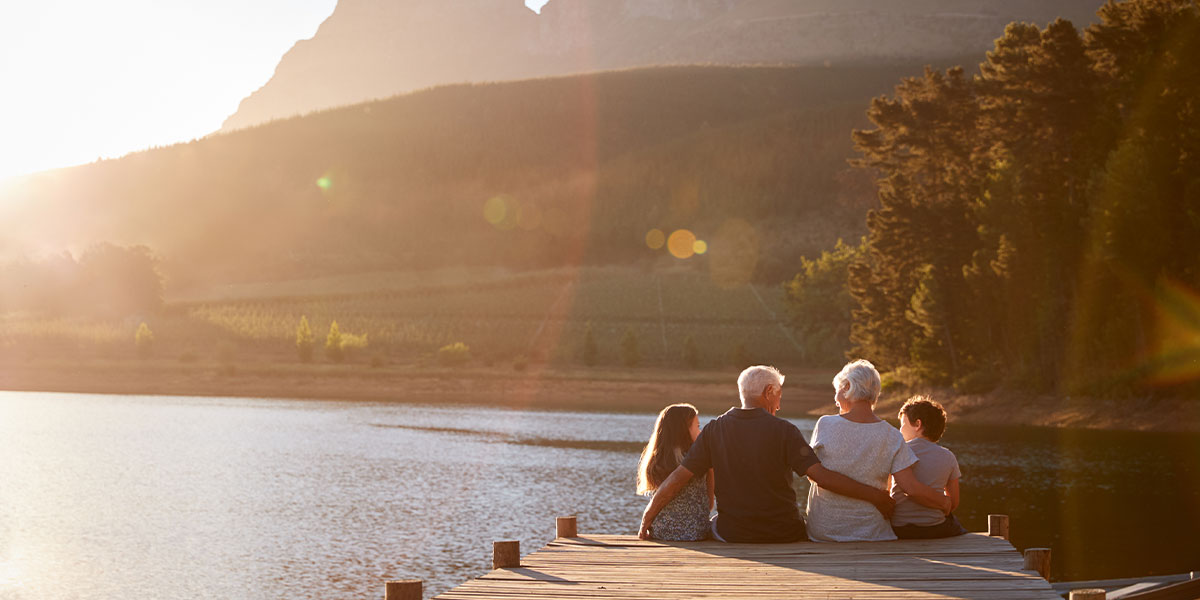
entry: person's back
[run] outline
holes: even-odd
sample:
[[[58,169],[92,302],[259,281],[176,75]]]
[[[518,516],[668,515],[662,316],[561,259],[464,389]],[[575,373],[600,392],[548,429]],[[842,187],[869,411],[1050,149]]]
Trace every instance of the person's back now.
[[[800,516],[792,483],[792,472],[804,473],[819,461],[797,428],[787,421],[774,416],[761,408],[733,408],[705,426],[682,465],[693,473],[704,472],[711,467],[714,473],[717,510],[716,533],[728,542],[788,542],[806,539],[805,525]]]
[[[946,427],[947,413],[940,404],[925,396],[916,396],[906,401],[899,411],[900,430],[908,446],[919,459],[913,470],[916,479],[928,487],[944,492],[950,501],[948,512],[929,507],[915,501],[898,486],[894,486],[890,493],[897,502],[892,521],[893,530],[901,539],[924,539],[956,536],[967,533],[952,513],[959,503],[959,480],[961,475],[956,457],[951,451],[937,444]]]
[[[742,407],[732,409],[706,426],[695,440],[683,461],[661,484],[644,511],[638,529],[639,539],[652,539],[655,519],[695,475],[713,469],[718,514],[713,523],[714,538],[720,541],[741,542],[790,542],[804,539],[806,531],[797,507],[791,482],[793,472],[807,476],[812,483],[845,495],[863,499],[890,516],[894,502],[884,490],[864,485],[823,466],[795,426],[774,416],[781,406],[783,375],[773,367],[758,365],[744,369],[737,380]]]
[[[958,479],[960,475],[957,460],[951,451],[923,437],[916,437],[906,443],[919,460],[912,470],[919,481],[935,489],[945,489],[951,478]],[[921,505],[911,499],[897,486],[893,485],[891,492],[892,496],[897,502],[892,524],[896,526],[912,525],[923,526],[931,526],[941,524],[946,518],[946,514],[939,510]]]
[[[881,489],[886,489],[889,475],[912,465],[916,459],[906,447],[900,432],[883,420],[864,423],[854,422],[841,415],[826,415],[819,419],[813,433],[812,446],[821,462],[826,468],[842,473],[861,483]],[[882,541],[897,539],[889,523],[870,503],[838,494],[818,486],[810,486],[807,508],[809,535],[814,541]]]

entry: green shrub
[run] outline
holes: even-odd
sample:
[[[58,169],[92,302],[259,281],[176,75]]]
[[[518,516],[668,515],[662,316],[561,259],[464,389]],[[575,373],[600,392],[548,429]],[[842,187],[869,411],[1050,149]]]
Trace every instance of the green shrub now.
[[[343,342],[343,338],[335,319],[331,324],[329,332],[327,336],[325,347],[325,353],[328,358],[334,362],[341,363],[344,359]]]
[[[367,334],[358,335],[346,332],[341,334],[342,342],[342,351],[345,358],[348,359],[352,358],[367,348],[369,344]]]
[[[135,346],[139,357],[146,358],[152,354],[154,342],[154,334],[145,322],[141,322],[134,335]]]
[[[983,394],[991,391],[998,385],[999,379],[991,370],[980,370],[968,374],[954,381],[953,387],[956,392],[962,394]]]
[[[897,391],[914,388],[921,380],[919,373],[909,367],[900,367],[882,374],[881,375],[881,390],[885,392]]]
[[[298,356],[303,362],[307,362],[311,361],[315,344],[313,334],[306,316],[302,315],[299,324],[296,329],[296,336],[295,343]]]
[[[439,364],[443,366],[456,366],[464,364],[470,360],[470,348],[465,343],[459,342],[446,345],[440,348],[437,353],[437,359]]]

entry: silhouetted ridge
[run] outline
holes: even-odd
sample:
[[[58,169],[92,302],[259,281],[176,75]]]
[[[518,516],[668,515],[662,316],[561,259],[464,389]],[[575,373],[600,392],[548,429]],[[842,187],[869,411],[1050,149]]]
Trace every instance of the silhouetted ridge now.
[[[506,80],[656,65],[711,64],[729,65],[842,63],[941,59],[985,51],[1011,20],[1046,23],[1061,15],[1081,26],[1093,19],[1100,0],[837,0],[553,0],[537,16],[517,0],[342,0],[312,39],[299,42],[282,58],[270,82],[246,98],[222,126],[225,131],[329,107],[347,105],[441,84]]]

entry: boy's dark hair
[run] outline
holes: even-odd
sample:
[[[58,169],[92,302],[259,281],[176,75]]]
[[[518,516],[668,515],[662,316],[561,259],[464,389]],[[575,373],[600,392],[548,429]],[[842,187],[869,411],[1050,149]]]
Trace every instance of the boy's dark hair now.
[[[919,420],[923,428],[923,436],[936,443],[943,434],[946,426],[947,414],[943,406],[939,403],[924,395],[910,397],[899,410],[907,417],[909,423],[914,424]]]

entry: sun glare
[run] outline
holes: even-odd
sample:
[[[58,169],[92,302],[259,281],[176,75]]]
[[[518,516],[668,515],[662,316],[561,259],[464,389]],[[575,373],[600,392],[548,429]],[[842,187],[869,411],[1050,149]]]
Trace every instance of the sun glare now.
[[[216,131],[244,97],[268,81],[283,54],[299,40],[312,36],[320,23],[332,13],[337,0],[291,0],[180,2],[43,0],[6,3],[5,22],[11,25],[0,38],[0,79],[6,86],[0,105],[0,131],[4,131],[4,143],[0,145],[0,179],[38,171],[118,157],[134,151],[196,139]]]

